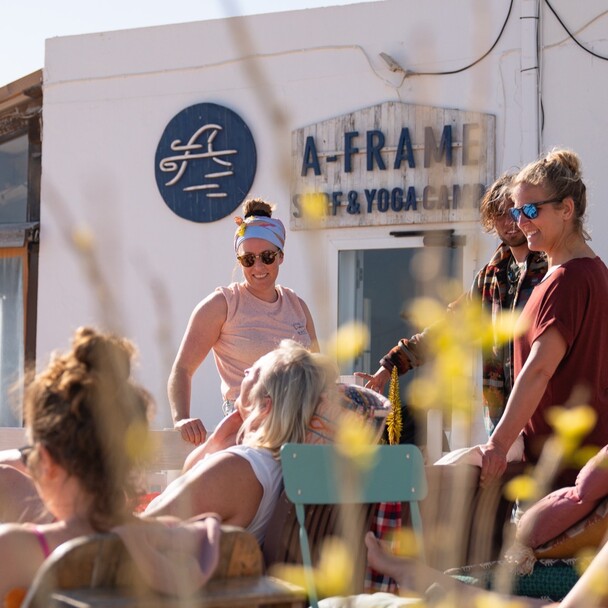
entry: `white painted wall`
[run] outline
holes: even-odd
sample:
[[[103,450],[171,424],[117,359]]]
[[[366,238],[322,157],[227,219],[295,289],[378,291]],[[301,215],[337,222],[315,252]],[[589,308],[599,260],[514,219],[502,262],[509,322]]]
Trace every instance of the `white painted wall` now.
[[[496,116],[496,171],[519,167],[530,159],[534,136],[525,130],[532,108],[522,100],[521,58],[522,0],[516,0],[502,38],[489,56],[469,70],[450,76],[411,76],[401,84],[401,74],[389,72],[378,53],[387,52],[403,66],[414,71],[447,71],[472,63],[492,45],[505,19],[509,2],[494,0],[388,0],[382,2],[52,39],[47,41],[44,77],[43,173],[38,324],[38,352],[41,364],[50,350],[63,345],[74,328],[81,324],[108,322],[134,339],[141,351],[139,377],[159,401],[158,426],[169,423],[165,386],[170,366],[193,306],[212,289],[236,277],[232,245],[234,225],[229,217],[212,224],[194,224],[178,217],[163,203],[154,178],[154,153],[165,125],[179,110],[198,102],[215,102],[235,110],[251,128],[257,145],[258,169],[251,193],[278,203],[278,215],[288,224],[289,182],[283,168],[290,153],[290,130],[388,100],[490,113]],[[583,160],[590,199],[590,229],[600,236],[608,214],[599,197],[606,188],[604,148],[607,121],[608,63],[591,57],[570,41],[544,4],[542,8],[544,130],[541,146],[565,145],[578,151]],[[387,238],[388,228],[339,229],[320,234],[290,232],[280,279],[308,301],[322,338],[334,328],[336,302],[331,300],[334,260],[328,260],[335,238]],[[608,56],[607,21],[602,0],[589,0],[584,3],[558,3],[563,17],[584,44]],[[221,418],[219,382],[212,360],[208,359],[195,377],[193,411],[212,426]],[[489,236],[467,241],[463,282],[467,285],[496,244]],[[84,245],[93,242],[92,257],[82,254],[67,242],[72,229],[90,231],[93,241],[80,232]],[[98,274],[112,295],[115,309],[106,302],[100,307]],[[608,240],[596,237],[592,246],[608,261]],[[250,60],[262,72],[263,82],[253,82]],[[272,112],[278,107],[286,121],[277,128]],[[478,233],[477,226],[459,226],[459,232]]]

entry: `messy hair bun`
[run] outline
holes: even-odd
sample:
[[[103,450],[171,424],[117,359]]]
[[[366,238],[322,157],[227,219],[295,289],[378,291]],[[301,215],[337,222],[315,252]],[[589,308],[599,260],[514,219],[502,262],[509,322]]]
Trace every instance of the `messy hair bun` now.
[[[73,341],[73,350],[74,358],[83,364],[89,372],[104,373],[112,373],[117,379],[128,380],[131,372],[130,362],[135,353],[135,348],[129,341],[115,336],[98,334],[95,330],[89,327],[81,327],[76,331]]]
[[[580,180],[582,176],[581,163],[577,154],[572,151],[565,149],[554,149],[548,152],[544,160],[547,166],[552,168],[560,174],[564,173],[569,175],[570,179],[574,181]]]
[[[272,217],[272,213],[275,207],[260,198],[255,198],[246,200],[242,207],[244,218],[252,216]]]
[[[125,493],[134,492],[133,475],[134,465],[141,459],[146,440],[148,406],[151,402],[150,395],[130,379],[131,361],[135,353],[134,345],[124,338],[99,332],[91,327],[83,327],[76,331],[69,351],[63,354],[55,354],[46,369],[32,379],[27,385],[24,400],[25,421],[32,444],[43,444],[54,460],[66,470],[68,474],[77,478],[83,487],[92,497],[91,525],[98,530],[106,530],[123,520],[127,512]],[[32,459],[32,474],[36,474],[35,452]]]

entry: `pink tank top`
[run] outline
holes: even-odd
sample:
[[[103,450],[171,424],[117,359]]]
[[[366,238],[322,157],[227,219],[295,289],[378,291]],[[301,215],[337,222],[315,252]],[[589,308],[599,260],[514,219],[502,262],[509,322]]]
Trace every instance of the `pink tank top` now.
[[[37,526],[33,526],[32,531],[35,535],[40,545],[43,554],[45,559],[51,554],[51,551],[47,540],[44,534]]]
[[[216,288],[225,296],[227,303],[227,317],[218,340],[212,349],[221,382],[221,390],[224,400],[234,401],[238,396],[245,369],[249,368],[259,358],[277,347],[282,339],[292,338],[308,349],[312,343],[306,325],[307,319],[299,299],[293,290],[277,285],[278,298],[276,302],[269,303],[259,299],[250,293],[242,283],[233,283],[228,286]]]

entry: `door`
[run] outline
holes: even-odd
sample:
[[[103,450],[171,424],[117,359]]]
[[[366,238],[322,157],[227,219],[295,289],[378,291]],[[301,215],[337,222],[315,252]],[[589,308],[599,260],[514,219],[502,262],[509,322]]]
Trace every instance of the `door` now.
[[[439,297],[448,280],[462,278],[462,248],[451,241],[428,239],[418,235],[384,242],[384,247],[378,247],[377,241],[371,247],[354,249],[338,249],[338,326],[351,321],[359,321],[369,328],[370,341],[367,349],[354,359],[344,362],[341,370],[341,374],[351,374],[355,371],[375,372],[379,366],[379,360],[402,338],[408,338],[424,328],[415,327],[412,323],[409,311],[415,299],[422,296]],[[411,372],[400,378],[402,400],[404,404],[407,387],[416,372]]]

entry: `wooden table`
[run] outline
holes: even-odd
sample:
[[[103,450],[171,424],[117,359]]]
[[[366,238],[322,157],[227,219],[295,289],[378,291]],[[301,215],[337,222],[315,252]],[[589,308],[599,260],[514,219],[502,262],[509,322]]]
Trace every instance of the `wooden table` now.
[[[212,581],[198,594],[190,598],[173,598],[157,595],[137,596],[120,589],[92,588],[58,591],[52,594],[50,608],[207,608],[260,608],[268,606],[287,608],[305,608],[307,604],[305,590],[273,577],[262,576],[230,579],[229,584],[224,580]]]

